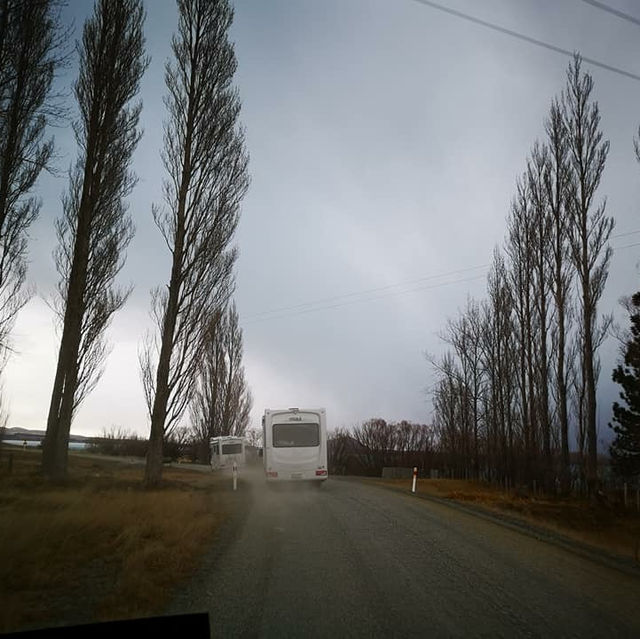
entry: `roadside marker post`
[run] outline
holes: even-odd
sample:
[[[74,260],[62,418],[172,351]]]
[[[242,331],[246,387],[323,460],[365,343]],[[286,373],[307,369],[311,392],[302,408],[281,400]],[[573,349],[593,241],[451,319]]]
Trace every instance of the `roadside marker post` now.
[[[234,461],[232,467],[233,487],[233,491],[237,490],[238,467],[238,466],[236,461]]]
[[[412,493],[414,493],[416,492],[417,472],[417,467],[414,467],[413,469],[412,488]]]

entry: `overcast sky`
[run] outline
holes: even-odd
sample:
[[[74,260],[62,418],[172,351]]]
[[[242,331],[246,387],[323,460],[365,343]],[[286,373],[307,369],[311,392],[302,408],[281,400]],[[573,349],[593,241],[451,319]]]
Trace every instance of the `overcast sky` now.
[[[236,299],[244,332],[246,374],[254,396],[253,427],[266,407],[326,406],[330,427],[354,424],[373,416],[429,422],[432,404],[425,390],[434,381],[423,353],[444,351],[438,333],[470,296],[483,299],[492,249],[504,239],[505,221],[517,177],[536,138],[541,136],[550,101],[563,87],[569,58],[465,21],[411,0],[237,0],[231,35],[239,62],[236,80],[241,96],[252,180],[235,240],[239,248]],[[160,201],[164,68],[177,15],[173,1],[155,0],[147,3],[146,38],[152,61],[142,83],[144,135],[132,162],[140,181],[128,202],[138,230],[119,281],[136,285],[126,307],[116,315],[108,334],[113,348],[100,384],[80,407],[71,432],[92,435],[114,424],[147,435],[148,422],[136,357],[143,333],[149,329],[149,289],[169,281],[169,255],[151,219],[151,204]],[[10,426],[45,429],[58,346],[54,318],[46,303],[55,290],[53,222],[61,213],[60,196],[68,184],[64,174],[77,153],[69,129],[55,130],[61,177],[41,176],[36,190],[43,199],[42,213],[31,234],[29,280],[38,293],[19,315],[14,334],[17,353],[6,368],[5,388],[10,404]],[[612,145],[600,193],[616,223],[615,252],[601,310],[624,318],[616,300],[640,287],[640,241],[640,185],[640,169],[633,156],[633,136],[640,122],[640,82],[584,63],[594,79],[604,133]],[[444,5],[640,75],[640,27],[578,0],[440,0]],[[599,395],[601,436],[608,437],[606,425],[616,391],[609,379],[618,352],[611,340],[603,346]],[[83,0],[71,0],[63,18],[76,23],[76,38],[93,4]],[[640,18],[640,6],[633,0],[608,0],[610,5]],[[77,72],[76,58],[60,83],[70,87]]]

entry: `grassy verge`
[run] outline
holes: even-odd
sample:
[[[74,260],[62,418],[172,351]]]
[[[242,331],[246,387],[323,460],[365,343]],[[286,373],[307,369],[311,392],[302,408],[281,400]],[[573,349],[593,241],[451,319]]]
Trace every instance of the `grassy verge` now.
[[[474,504],[490,511],[508,514],[523,521],[546,528],[576,540],[622,556],[639,559],[640,539],[640,515],[631,508],[625,513],[621,510],[593,504],[583,500],[543,497],[531,497],[519,495],[514,491],[506,492],[502,489],[479,482],[441,479],[418,479],[417,492],[441,498]],[[411,480],[389,480],[375,479],[371,481],[401,488],[411,489]]]
[[[144,467],[71,455],[69,479],[64,486],[50,486],[39,477],[40,451],[14,450],[12,474],[7,474],[8,452],[4,450],[0,484],[0,633],[27,628],[146,616],[160,613],[173,587],[193,573],[202,554],[210,547],[217,529],[232,514],[243,494],[230,492],[230,482],[209,474],[174,468],[165,469],[163,486],[155,491],[144,491],[141,483]]]

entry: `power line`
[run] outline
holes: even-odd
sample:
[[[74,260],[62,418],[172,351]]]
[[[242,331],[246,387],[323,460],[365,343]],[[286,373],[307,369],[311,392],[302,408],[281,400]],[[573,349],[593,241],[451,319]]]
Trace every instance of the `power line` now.
[[[476,17],[450,8],[428,0],[412,0],[415,2],[438,10],[473,23],[534,45],[543,48],[568,56],[573,58],[574,52],[537,39]],[[640,82],[640,75],[600,62],[594,59],[582,56],[582,60],[593,65]]]
[[[614,238],[627,236],[640,233],[640,229],[637,230],[611,235],[611,238]]]
[[[425,286],[421,286],[403,291],[392,291],[385,294],[370,298],[357,299],[349,300],[334,304],[314,307],[305,309],[292,313],[286,313],[269,317],[257,317],[243,321],[244,325],[263,321],[282,319],[310,313],[338,308],[359,303],[375,301],[386,298],[420,291],[438,288],[452,284],[462,283],[480,280],[485,278],[486,272],[471,278],[467,278]]]
[[[459,284],[476,281],[485,278],[486,272],[476,276],[448,282],[443,282],[426,286],[418,286],[404,290],[392,291],[373,297],[364,297],[360,299],[347,299],[334,304],[320,304],[316,302],[310,302],[259,313],[250,316],[242,322],[246,324],[253,324],[269,320],[285,319],[319,311],[324,311],[365,302],[370,302],[406,294],[438,288],[452,284]],[[613,247],[614,251],[640,246],[640,241],[636,243]],[[378,291],[386,289],[392,286],[406,285],[406,282],[376,289],[368,289],[372,291]],[[338,295],[333,298],[324,298],[328,300],[337,299],[355,294],[348,293],[342,296]],[[453,271],[449,274],[477,269],[481,267],[474,267],[470,269],[462,269],[458,271]],[[432,276],[428,278],[420,279],[432,279],[439,276]],[[621,235],[630,235],[630,233],[624,233]],[[293,313],[287,312],[294,309]],[[419,282],[420,280],[412,280]],[[309,308],[301,308],[307,306]]]
[[[581,0],[585,3],[609,13],[640,26],[640,19],[636,18],[632,16],[603,3],[596,0]]]
[[[420,284],[427,281],[489,267],[491,264],[485,264],[414,279],[379,287],[332,296],[294,305],[277,308],[252,314],[243,319],[243,323],[248,324],[277,319],[283,319],[313,312],[338,308],[359,303],[364,303],[415,292],[433,289],[452,284],[475,281],[486,277],[486,272],[477,276],[430,285],[413,286],[405,290],[391,290],[411,285]],[[640,233],[640,229],[612,235],[612,238],[623,237]],[[622,246],[612,247],[615,251],[640,246],[640,242]],[[368,297],[373,293],[383,293],[384,294]]]
[[[422,287],[412,288],[405,291],[400,290],[396,291],[392,290],[437,279],[460,274],[475,270],[488,268],[491,264],[484,264],[412,279],[381,286],[317,299],[286,306],[278,307],[268,310],[253,313],[243,318],[243,321],[252,322],[264,319],[271,319],[271,316],[285,317],[289,311],[305,311],[322,310],[328,304],[335,302],[348,300],[354,302],[364,302],[379,299],[379,297],[371,298],[365,297],[371,294],[388,291],[392,294],[402,294],[422,290]],[[611,238],[618,238],[640,233],[639,229],[611,235]],[[634,247],[636,244],[613,248],[620,249]],[[352,300],[349,298],[363,298]]]
[[[290,306],[280,307],[273,309],[252,314],[245,318],[247,321],[261,318],[262,316],[274,314],[320,305],[357,296],[366,295],[418,283],[459,274],[483,268],[487,268],[490,264],[484,264],[476,266],[418,278],[395,283],[380,287],[371,288],[314,300]]]

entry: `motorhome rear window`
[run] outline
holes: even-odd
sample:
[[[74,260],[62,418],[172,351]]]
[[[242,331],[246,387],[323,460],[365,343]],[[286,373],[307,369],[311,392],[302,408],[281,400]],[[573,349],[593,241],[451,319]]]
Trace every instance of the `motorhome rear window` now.
[[[222,444],[222,454],[226,455],[229,454],[242,454],[242,443],[234,443],[232,444]]]
[[[273,447],[279,448],[308,447],[315,447],[319,446],[319,425],[310,423],[300,423],[290,424],[287,423],[283,424],[273,424]]]

